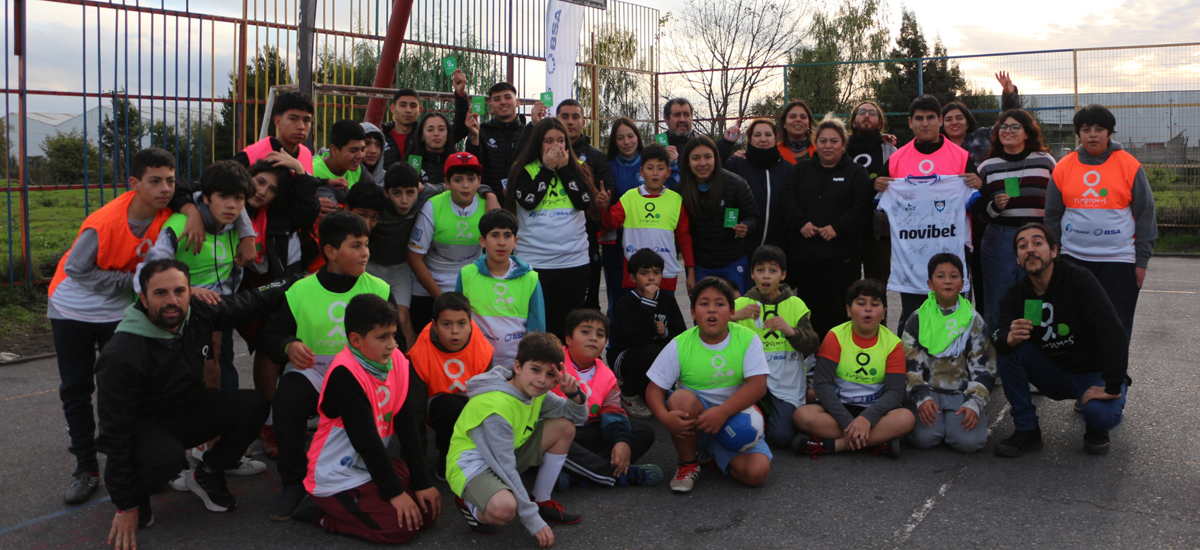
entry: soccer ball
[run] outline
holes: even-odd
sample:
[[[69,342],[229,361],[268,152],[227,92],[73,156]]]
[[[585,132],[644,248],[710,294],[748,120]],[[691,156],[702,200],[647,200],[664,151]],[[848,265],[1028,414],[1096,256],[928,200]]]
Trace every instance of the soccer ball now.
[[[754,405],[728,418],[716,435],[717,442],[723,447],[734,452],[744,452],[750,450],[761,441],[764,435],[764,420],[762,414]]]

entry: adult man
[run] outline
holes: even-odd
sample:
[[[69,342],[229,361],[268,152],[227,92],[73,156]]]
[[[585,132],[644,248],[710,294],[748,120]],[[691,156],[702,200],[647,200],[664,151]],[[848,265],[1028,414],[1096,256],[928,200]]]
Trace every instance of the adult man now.
[[[1114,305],[1126,332],[1130,337],[1139,293],[1157,236],[1154,198],[1147,178],[1138,160],[1111,139],[1115,126],[1115,116],[1103,106],[1091,104],[1077,112],[1073,121],[1081,146],[1057,163],[1046,191],[1045,224],[1061,239],[1063,256],[1094,274]]]
[[[1009,289],[1001,300],[998,325],[991,338],[999,356],[998,369],[1011,410],[1015,431],[1010,437],[996,443],[995,451],[999,456],[1016,457],[1042,448],[1041,433],[1031,395],[1031,384],[1047,397],[1057,400],[1078,400],[1086,423],[1083,451],[1093,454],[1106,454],[1110,446],[1108,432],[1120,423],[1130,380],[1127,375],[1128,338],[1114,307],[1091,272],[1059,256],[1059,244],[1056,236],[1042,223],[1030,223],[1019,229],[1014,240],[1016,256],[1026,275]]]
[[[382,131],[384,138],[383,167],[385,169],[393,164],[405,160],[408,139],[415,129],[421,112],[420,97],[414,89],[404,88],[396,91],[389,106],[389,111],[392,116],[392,121],[383,124]]]
[[[905,184],[907,177],[927,178],[931,176],[958,177],[972,190],[979,190],[983,184],[976,174],[976,167],[968,152],[939,134],[942,126],[941,105],[935,96],[926,94],[914,99],[910,105],[909,126],[916,138],[890,155],[886,164],[882,165],[875,181],[875,190],[885,192],[891,184]],[[927,292],[923,278],[926,264],[932,255],[944,251],[931,248],[913,256],[893,239],[891,272],[888,281],[888,290],[899,292],[903,302],[899,326],[903,327],[909,315],[927,299]],[[959,246],[960,250],[944,250],[956,254],[966,262],[964,243],[970,242],[969,209],[973,199],[968,199],[956,206],[962,211],[961,222],[950,228],[941,227],[937,229],[951,229],[955,237],[965,240]],[[905,280],[904,273],[920,273],[911,280]],[[968,277],[963,291],[970,291],[971,282]],[[937,211],[941,214],[947,207],[944,203]],[[929,195],[929,200],[936,201],[940,196]],[[897,222],[894,216],[890,220],[892,226]],[[892,233],[898,232],[893,226]],[[921,187],[920,183],[911,187]]]
[[[676,97],[667,102],[663,110],[663,116],[667,126],[667,141],[668,151],[672,159],[678,158],[688,140],[694,136],[693,127],[693,120],[694,112],[693,107],[687,99],[680,97]]]
[[[868,100],[859,103],[851,112],[850,124],[851,134],[848,139],[846,151],[853,161],[865,167],[872,181],[876,179],[887,164],[890,157],[897,149],[894,144],[894,135],[890,142],[884,138],[883,133],[886,129],[886,120],[878,103]],[[887,281],[890,273],[891,249],[890,231],[886,214],[881,211],[875,211],[870,237],[864,239],[862,259],[864,278]]]
[[[452,78],[455,94],[455,116],[452,130],[456,140],[469,135],[466,150],[476,156],[483,166],[482,184],[491,188],[499,202],[503,204],[510,169],[520,152],[520,138],[526,125],[524,116],[517,113],[518,100],[516,87],[507,82],[499,82],[489,88],[487,98],[492,116],[487,122],[479,123],[475,115],[468,116],[470,102],[466,92],[466,78],[460,69],[455,71]],[[532,110],[532,124],[536,125],[546,114],[547,108],[540,103]],[[469,123],[468,117],[475,121]]]
[[[237,507],[237,499],[227,490],[223,471],[235,467],[259,431],[271,408],[267,397],[254,390],[224,390],[203,387],[203,368],[213,333],[233,327],[268,313],[282,301],[287,284],[283,282],[225,297],[216,306],[205,303],[191,293],[188,265],[171,258],[146,263],[139,275],[141,291],[137,302],[126,309],[122,320],[96,362],[97,395],[100,430],[95,446],[107,456],[105,483],[117,509],[108,541],[120,549],[136,547],[136,529],[154,524],[148,496],[187,466],[183,450],[219,437],[186,482],[210,511],[223,512]]]

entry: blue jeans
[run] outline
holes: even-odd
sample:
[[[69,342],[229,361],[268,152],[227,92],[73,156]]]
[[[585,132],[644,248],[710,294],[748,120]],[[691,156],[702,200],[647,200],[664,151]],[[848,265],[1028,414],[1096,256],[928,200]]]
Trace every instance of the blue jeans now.
[[[989,330],[995,330],[998,319],[999,301],[1007,290],[1025,275],[1024,270],[1018,265],[1012,242],[1019,228],[992,223],[987,225],[980,248],[982,269],[981,280],[977,279],[974,283],[983,285],[984,309],[984,317]]]
[[[695,277],[697,283],[704,278],[710,276],[716,276],[724,278],[737,284],[737,289],[740,294],[745,294],[747,290],[747,281],[749,276],[748,261],[747,257],[744,256],[739,259],[731,263],[724,266],[712,267],[705,267],[697,265],[694,267]]]
[[[1079,400],[1091,386],[1106,386],[1099,372],[1075,373],[1064,371],[1052,363],[1038,347],[1031,342],[1022,342],[1013,354],[999,356],[998,361],[998,370],[1002,380],[1005,395],[1010,404],[1015,428],[1021,431],[1031,431],[1039,427],[1036,409],[1032,402],[1030,383],[1047,397],[1056,400]],[[1129,386],[1123,383],[1120,397],[1110,400],[1094,399],[1081,406],[1086,425],[1096,430],[1109,431],[1121,423]]]

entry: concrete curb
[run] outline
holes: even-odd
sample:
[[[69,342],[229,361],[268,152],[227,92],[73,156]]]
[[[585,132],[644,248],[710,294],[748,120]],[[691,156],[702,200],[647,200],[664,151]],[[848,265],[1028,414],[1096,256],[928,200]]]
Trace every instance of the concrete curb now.
[[[1200,254],[1194,253],[1155,253],[1154,257],[1186,258],[1191,258],[1193,259],[1200,258]]]
[[[0,363],[0,368],[8,366],[12,366],[26,363],[43,359],[56,357],[56,353],[49,353],[45,354],[21,357],[12,361]]]

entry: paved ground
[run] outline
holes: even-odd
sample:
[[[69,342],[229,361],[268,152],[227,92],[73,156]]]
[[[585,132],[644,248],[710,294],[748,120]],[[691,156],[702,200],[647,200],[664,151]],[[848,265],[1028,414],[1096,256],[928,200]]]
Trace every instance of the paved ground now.
[[[1154,259],[1140,301],[1130,369],[1134,380],[1124,424],[1113,432],[1113,451],[1100,458],[1080,452],[1083,425],[1070,403],[1039,400],[1046,450],[1017,460],[994,458],[990,449],[966,457],[943,447],[925,452],[906,448],[898,460],[851,453],[815,461],[780,452],[766,487],[750,490],[707,470],[691,495],[672,495],[666,487],[617,489],[576,488],[555,495],[571,509],[586,513],[583,523],[555,529],[559,548],[724,548],[813,547],[895,548],[1196,548],[1200,546],[1200,425],[1191,388],[1199,387],[1197,328],[1200,324],[1200,260]],[[102,488],[90,503],[70,509],[59,500],[72,467],[56,389],[58,381],[53,360],[0,368],[0,548],[101,548],[114,510]],[[241,509],[227,515],[208,513],[192,494],[164,493],[152,499],[159,524],[138,534],[142,548],[369,548],[366,543],[328,535],[309,525],[269,522],[266,513],[278,487],[273,469],[255,478],[230,478],[231,489],[240,497]],[[449,513],[411,543],[422,548],[534,548],[535,540],[516,524],[493,537],[474,536],[448,506]],[[987,409],[994,439],[1012,431],[1001,390]],[[673,471],[673,454],[661,428],[659,442],[644,459]],[[238,356],[244,386],[249,384],[247,357]],[[452,494],[441,484],[447,503]]]

